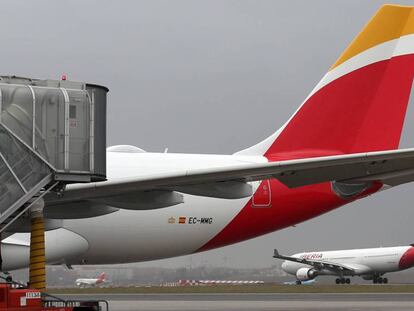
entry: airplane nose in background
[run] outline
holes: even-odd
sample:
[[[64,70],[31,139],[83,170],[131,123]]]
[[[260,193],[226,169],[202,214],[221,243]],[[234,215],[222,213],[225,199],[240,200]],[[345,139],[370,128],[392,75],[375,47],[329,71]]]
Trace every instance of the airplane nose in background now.
[[[284,261],[281,266],[282,270],[286,272],[288,272],[286,270],[287,266],[287,262],[285,261]]]
[[[410,247],[402,256],[400,259],[399,263],[399,267],[401,270],[410,268],[410,267],[414,266],[414,247]]]

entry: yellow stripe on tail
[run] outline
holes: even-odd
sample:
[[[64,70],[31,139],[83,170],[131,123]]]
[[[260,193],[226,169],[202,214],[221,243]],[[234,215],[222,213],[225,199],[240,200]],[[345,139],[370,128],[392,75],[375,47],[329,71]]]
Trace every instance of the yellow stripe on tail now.
[[[414,7],[409,6],[389,5],[383,5],[366,25],[360,33],[351,43],[348,47],[333,65],[332,64],[331,70],[340,65],[349,59],[366,50],[382,43],[402,37],[414,33]]]

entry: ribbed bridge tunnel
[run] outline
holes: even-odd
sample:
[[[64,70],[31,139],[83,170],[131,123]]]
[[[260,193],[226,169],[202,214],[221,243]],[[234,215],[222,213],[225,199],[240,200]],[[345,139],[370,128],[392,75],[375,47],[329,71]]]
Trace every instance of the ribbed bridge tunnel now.
[[[23,78],[11,76],[2,76],[0,80],[0,230],[2,231],[22,213],[30,199],[57,185],[61,188],[67,183],[106,180],[106,158],[105,154],[106,142],[106,100],[107,88],[91,84],[62,80],[42,80]]]
[[[100,181],[106,179],[106,102],[107,88],[99,85],[63,80],[42,80],[0,75],[0,240],[5,237],[4,231],[8,234],[21,230],[22,225],[28,222],[31,228],[30,283],[34,288],[43,289],[45,285],[45,269],[44,238],[45,222],[43,218],[44,195],[50,191],[62,192],[68,183]],[[2,262],[0,253],[0,272]]]

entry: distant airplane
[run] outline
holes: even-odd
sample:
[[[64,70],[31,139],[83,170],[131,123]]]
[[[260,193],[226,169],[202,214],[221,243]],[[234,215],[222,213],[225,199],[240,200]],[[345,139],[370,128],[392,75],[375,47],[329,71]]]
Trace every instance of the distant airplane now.
[[[153,260],[196,253],[232,244],[295,225],[376,193],[414,180],[414,149],[397,150],[399,144],[414,74],[414,7],[384,5],[332,66],[295,113],[282,127],[260,143],[231,155],[150,153],[134,146],[115,146],[107,149],[107,181],[84,184],[69,184],[63,194],[51,193],[45,196],[46,240],[46,252],[48,263],[75,265],[114,264]],[[4,245],[2,268],[7,271],[28,266],[29,261],[27,246],[29,238],[27,232],[21,243],[16,235],[26,229],[18,226]],[[262,110],[252,115],[244,133],[232,133],[240,141],[261,120]],[[299,42],[306,59],[311,59],[306,42]],[[303,80],[305,68],[296,73],[298,80]],[[229,132],[233,121],[228,119]],[[274,105],[281,105],[276,97]],[[150,135],[150,129],[142,129]],[[292,91],[297,92],[293,84]]]
[[[281,255],[275,248],[274,253],[274,258],[286,260],[282,264],[282,269],[286,272],[296,277],[296,284],[300,284],[314,279],[318,276],[325,275],[339,276],[336,279],[336,284],[350,284],[350,279],[346,276],[359,276],[366,280],[372,280],[374,284],[388,283],[388,279],[382,276],[386,273],[404,270],[414,266],[414,246],[400,246],[398,247],[391,247],[329,251],[321,251],[300,253],[289,256]]]
[[[87,286],[93,287],[102,285],[105,281],[106,283],[106,274],[107,273],[103,272],[97,277],[99,278],[80,278],[75,281],[76,285],[80,287],[89,287]]]
[[[179,280],[178,283],[180,286],[184,286],[205,285],[255,285],[262,284],[266,283],[264,281],[252,280]]]

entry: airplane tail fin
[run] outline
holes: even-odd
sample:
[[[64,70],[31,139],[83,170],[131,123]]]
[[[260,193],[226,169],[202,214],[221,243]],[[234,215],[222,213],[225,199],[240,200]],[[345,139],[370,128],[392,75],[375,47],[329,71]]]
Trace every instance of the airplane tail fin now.
[[[104,272],[102,272],[98,277],[98,281],[105,281],[106,277],[106,273]]]
[[[281,129],[257,145],[241,151],[236,154],[261,155],[276,159],[289,159],[307,156],[316,156],[386,150],[398,148],[406,111],[411,91],[414,72],[414,7],[391,5],[383,5],[346,49],[292,117]]]

